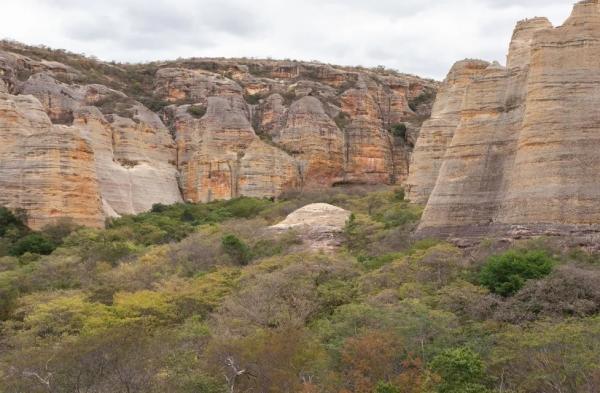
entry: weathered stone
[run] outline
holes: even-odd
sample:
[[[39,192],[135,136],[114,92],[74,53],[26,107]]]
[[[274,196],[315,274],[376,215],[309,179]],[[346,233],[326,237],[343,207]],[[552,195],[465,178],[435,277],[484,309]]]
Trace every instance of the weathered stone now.
[[[148,210],[156,203],[170,204],[182,201],[177,180],[178,173],[174,164],[176,157],[175,145],[166,130],[155,129],[143,123],[136,123],[130,119],[121,118],[117,116],[111,116],[112,124],[107,121],[95,107],[85,107],[76,112],[73,126],[81,130],[83,136],[88,140],[94,151],[96,170],[105,214],[110,217],[125,214],[137,214]]]
[[[197,202],[205,202],[217,199],[228,199],[243,195],[273,197],[277,196],[283,191],[285,186],[291,186],[297,183],[298,173],[294,159],[277,148],[267,145],[257,137],[249,122],[248,108],[241,96],[232,95],[228,97],[209,97],[206,114],[199,120],[180,110],[176,113],[175,126],[177,130],[177,141],[179,152],[178,166],[181,172],[181,185],[185,200]]]
[[[393,127],[398,126],[411,110],[408,106],[407,94],[409,84],[397,80],[393,83],[388,79],[389,84],[369,78],[361,77],[356,87],[345,92],[342,96],[341,116],[338,121],[343,124],[345,135],[345,147],[346,163],[344,181],[348,183],[393,184],[404,181],[408,173],[408,167],[410,148],[406,143],[406,138],[393,136]]]
[[[281,232],[293,230],[297,232],[306,243],[313,249],[331,249],[340,245],[343,239],[342,233],[347,222],[350,217],[351,212],[329,204],[321,203],[316,203],[305,206],[288,215],[285,220],[271,227],[272,230]]]
[[[45,73],[61,80],[75,81],[81,78],[81,73],[72,67],[58,62],[45,60],[37,61],[19,54],[0,50],[0,77],[5,83],[11,93],[18,90],[22,83],[28,79],[32,75],[38,73]]]
[[[89,142],[94,152],[98,181],[105,214],[110,217],[125,214],[135,214],[148,210],[156,203],[172,204],[181,201],[177,177],[175,144],[168,130],[157,115],[124,94],[101,85],[79,85],[71,86],[57,81],[46,73],[39,73],[31,76],[21,87],[23,94],[32,94],[40,100],[53,123],[66,124],[73,124]],[[113,108],[112,101],[122,101],[126,106],[126,111],[130,118],[124,118],[114,114],[108,116],[110,123],[99,110],[86,105],[98,105],[109,113]]]
[[[466,60],[455,63],[444,82],[438,91],[435,103],[433,107],[431,118],[424,123],[411,158],[410,175],[406,183],[409,198],[413,203],[425,204],[434,187],[448,146],[451,142],[461,117],[460,113],[467,90],[474,79],[480,76],[489,65],[487,62],[475,60]]]
[[[280,94],[276,93],[269,96],[268,97],[260,108],[260,113],[258,119],[260,123],[259,127],[260,131],[266,134],[271,138],[278,136],[279,131],[284,128],[287,114],[287,109],[284,104],[284,99]]]
[[[325,185],[329,186],[343,178],[343,151],[344,145],[342,132],[326,114],[320,101],[314,97],[306,96],[292,104],[287,115],[287,120],[284,128],[272,139],[299,160],[301,168],[301,182],[308,185]]]
[[[8,93],[5,102],[19,102],[23,112],[18,116],[5,111],[1,114],[8,146],[20,146],[14,151],[0,150],[0,160],[7,173],[19,173],[30,164],[14,156],[42,155],[43,145],[33,145],[24,138],[32,120],[39,118],[42,125],[33,127],[50,154],[69,155],[75,145],[82,147],[77,159],[61,160],[62,168],[58,175],[51,165],[38,171],[49,180],[81,172],[87,190],[85,197],[74,194],[72,202],[58,202],[62,186],[74,188],[75,180],[69,179],[55,189],[53,184],[28,182],[16,184],[9,175],[0,174],[5,189],[0,200],[12,208],[24,208],[30,213],[32,226],[39,227],[43,221],[66,215],[85,225],[101,226],[105,218],[149,210],[154,203],[197,202],[241,196],[274,197],[296,188],[329,186],[346,182],[369,183],[399,183],[405,178],[414,136],[418,133],[420,117],[428,115],[428,100],[422,100],[417,111],[412,110],[407,103],[438,86],[435,82],[384,70],[367,70],[289,61],[224,59],[194,59],[144,65],[119,65],[103,63],[65,52],[60,55],[70,57],[69,65],[82,66],[80,70],[54,61],[34,60],[22,54],[31,53],[36,59],[46,50],[3,41],[0,45],[0,94]],[[407,137],[391,137],[390,126],[397,123],[407,123]],[[41,186],[52,196],[34,205],[17,196],[27,194],[42,198]],[[22,97],[29,97],[32,103],[24,106]],[[157,114],[149,109],[141,101],[156,109],[161,108]]]
[[[521,22],[517,25],[508,59],[508,68],[491,65],[468,86],[461,109],[460,120],[445,154],[436,183],[427,204],[419,231],[421,235],[464,236],[503,232],[525,234],[596,232],[600,219],[600,183],[596,174],[600,168],[597,150],[600,145],[600,121],[596,109],[600,103],[600,20],[600,3],[596,0],[588,0],[576,4],[572,15],[561,27],[552,28],[547,20],[538,18]]]
[[[171,102],[188,101],[202,103],[206,103],[207,98],[211,96],[238,95],[242,93],[242,89],[237,83],[218,74],[202,70],[193,70],[178,68],[162,68],[156,74],[156,82],[155,95]]]
[[[104,224],[97,176],[95,171],[94,152],[91,145],[81,134],[78,128],[52,125],[40,102],[32,96],[14,96],[0,93],[0,205],[17,209],[24,209],[27,214],[27,223],[33,228],[38,229],[62,217],[69,217],[79,224],[98,227]]]

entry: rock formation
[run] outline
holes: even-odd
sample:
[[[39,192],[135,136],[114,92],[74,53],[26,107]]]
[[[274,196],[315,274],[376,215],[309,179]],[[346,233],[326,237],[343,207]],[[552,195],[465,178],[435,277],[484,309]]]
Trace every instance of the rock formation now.
[[[31,47],[9,42],[0,42],[0,138],[5,143],[0,148],[0,205],[27,211],[30,226],[38,228],[61,217],[69,217],[84,225],[102,226],[106,218],[146,211],[155,203],[204,202],[241,196],[276,197],[287,191],[349,183],[396,184],[406,180],[411,152],[422,122],[430,113],[438,83],[383,69],[343,68],[314,63],[250,60],[194,59],[143,65],[108,64],[60,51]]]
[[[423,124],[418,141],[411,157],[410,173],[406,183],[409,197],[414,203],[425,204],[434,187],[448,146],[451,142],[461,118],[461,110],[464,98],[468,88],[475,78],[481,75],[490,64],[487,62],[476,60],[463,60],[454,65],[439,90],[432,111],[431,118]]]
[[[459,63],[446,80],[432,118],[424,127],[417,143],[410,178],[410,197],[417,201],[428,201],[419,230],[422,236],[466,237],[502,233],[517,236],[540,234],[589,233],[596,232],[600,223],[600,179],[597,175],[600,165],[600,120],[597,109],[600,102],[600,6],[599,0],[588,0],[577,3],[570,18],[561,27],[553,28],[546,18],[537,18],[519,22],[513,35],[506,66],[468,62]],[[456,87],[458,81],[460,107],[447,104],[446,92]],[[456,78],[457,72],[464,74],[461,78]]]
[[[39,228],[59,217],[68,216],[82,224],[90,226],[99,226],[103,224],[103,218],[98,178],[95,170],[94,153],[90,142],[83,137],[77,129],[61,125],[53,125],[38,100],[31,96],[15,96],[0,92],[0,205],[21,208],[28,212],[28,223],[33,227]]]
[[[343,230],[351,214],[351,212],[329,204],[321,203],[315,203],[303,207],[293,212],[287,216],[285,220],[271,227],[272,231],[283,232],[291,230],[296,231],[307,244],[313,249],[332,249],[341,244]]]

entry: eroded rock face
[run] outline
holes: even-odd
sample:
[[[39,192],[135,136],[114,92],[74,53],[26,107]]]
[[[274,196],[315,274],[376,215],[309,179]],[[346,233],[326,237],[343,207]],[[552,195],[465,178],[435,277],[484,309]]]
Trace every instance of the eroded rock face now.
[[[597,153],[600,142],[600,123],[597,109],[600,100],[600,3],[596,0],[579,2],[575,7],[572,16],[560,27],[554,29],[546,19],[538,18],[521,22],[517,26],[510,48],[507,67],[490,65],[468,84],[460,110],[460,119],[446,150],[419,229],[421,234],[462,237],[500,232],[520,236],[535,234],[596,233],[600,220],[600,180],[596,174],[600,168],[600,158]],[[430,186],[416,165],[411,194],[424,199]],[[424,132],[417,146],[427,146],[430,133]]]
[[[288,187],[292,187],[297,182],[298,174],[294,159],[282,151],[261,141],[256,135],[249,122],[248,107],[241,96],[232,95],[217,97],[207,97],[207,112],[199,119],[195,119],[183,108],[175,109],[175,123],[179,153],[178,167],[181,173],[181,186],[184,199],[193,202],[206,202],[218,199],[227,199],[240,196],[275,197],[279,195]]]
[[[95,168],[94,153],[91,145],[76,128],[52,124],[40,102],[32,96],[15,96],[0,92],[0,205],[26,210],[29,225],[34,228],[40,228],[62,217],[71,217],[77,222],[84,225],[98,227],[104,224],[98,180]]]
[[[105,218],[147,211],[154,203],[204,202],[241,196],[276,197],[287,191],[331,186],[342,183],[401,183],[406,177],[410,154],[423,118],[428,116],[437,83],[385,70],[349,69],[314,63],[263,60],[194,59],[134,66],[108,64],[60,52],[58,58],[70,55],[69,66],[52,61],[33,60],[23,54],[31,53],[37,60],[46,49],[0,41],[0,94],[5,94],[5,101],[22,109],[0,114],[6,146],[19,146],[13,150],[1,150],[0,157],[4,173],[0,174],[1,204],[28,210],[32,227],[38,227],[55,217],[67,216],[84,225],[101,226]],[[61,153],[60,164],[36,164],[35,175],[45,177],[39,184],[13,180],[29,170],[28,155],[42,156],[44,145],[32,145],[35,139],[27,140],[25,130],[35,129],[48,149],[47,156]],[[73,201],[60,201],[62,186],[75,190],[75,181],[85,185],[85,192],[69,191]],[[405,125],[406,133],[400,136],[392,136],[392,125]],[[54,189],[54,181],[72,174],[76,176]],[[39,202],[27,202],[21,195],[35,195]],[[29,124],[33,118],[42,120],[35,127]],[[45,199],[38,188],[52,196]],[[48,55],[57,58],[55,51],[47,50]]]
[[[409,145],[410,135],[408,128],[405,135],[395,136],[392,128],[402,123],[402,119],[413,113],[408,104],[408,85],[404,85],[399,81],[390,81],[386,84],[370,78],[360,77],[356,87],[345,92],[342,96],[342,113],[347,124],[344,128],[345,132],[346,155],[345,182],[374,184],[383,183],[393,184],[404,182],[408,173],[408,161],[410,152],[413,148]]]
[[[308,186],[319,185],[329,186],[342,179],[344,166],[343,152],[344,146],[344,135],[334,122],[325,112],[321,101],[314,97],[306,96],[294,102],[288,111],[286,124],[273,139],[277,144],[281,146],[298,160],[302,182]]]
[[[23,193],[39,199],[39,204],[47,203],[49,208],[14,201],[4,203],[12,208],[24,208],[28,213],[30,227],[37,228],[57,217],[66,216],[83,225],[102,226],[106,217],[114,217],[125,214],[135,214],[148,210],[156,203],[170,204],[182,201],[179,191],[175,144],[168,130],[157,115],[124,94],[100,85],[70,85],[57,81],[47,71],[33,75],[19,85],[18,90],[22,95],[6,95],[5,100],[20,103],[23,97],[30,97],[29,106],[19,111],[27,120],[32,117],[44,120],[33,135],[42,135],[39,146],[33,146],[24,139],[27,134],[18,130],[32,128],[23,119],[11,123],[6,113],[0,118],[7,122],[2,136],[20,146],[12,154],[26,157],[24,163],[14,165],[14,173],[30,173],[28,158],[33,149],[43,151],[45,142],[48,147],[47,157],[57,150],[62,155],[59,173],[50,175],[40,171],[35,179],[54,179],[54,184],[68,184],[67,177],[72,172],[75,179],[80,174],[87,184],[80,189],[81,196],[72,191],[66,201],[61,202],[45,195],[53,195],[56,190],[45,181],[24,183],[15,191],[8,182],[0,182],[7,194]],[[107,98],[122,102],[124,111],[131,118],[124,118],[116,114],[104,115],[94,104],[102,105]],[[63,153],[64,149],[78,149],[72,145],[79,146],[82,152]],[[0,155],[0,159],[12,160],[6,153]],[[43,187],[39,193],[32,192],[35,187]],[[68,154],[74,155],[71,160],[67,159]],[[65,182],[61,183],[61,176],[65,177]],[[61,142],[65,147],[56,145]]]
[[[436,101],[433,107],[431,118],[424,123],[411,158],[410,173],[407,183],[408,197],[412,202],[422,204],[426,203],[436,183],[438,176],[446,151],[454,136],[455,131],[460,121],[463,102],[468,88],[475,79],[480,76],[490,64],[484,61],[472,60],[465,60],[455,64],[437,93]]]
[[[175,146],[167,131],[153,128],[144,123],[136,123],[130,119],[122,118],[116,115],[110,116],[111,123],[94,107],[86,107],[76,111],[73,127],[79,129],[83,137],[88,140],[94,151],[96,168],[104,212],[107,218],[125,214],[136,214],[149,210],[154,203],[172,204],[182,201],[177,180],[178,173],[174,163],[176,156]]]

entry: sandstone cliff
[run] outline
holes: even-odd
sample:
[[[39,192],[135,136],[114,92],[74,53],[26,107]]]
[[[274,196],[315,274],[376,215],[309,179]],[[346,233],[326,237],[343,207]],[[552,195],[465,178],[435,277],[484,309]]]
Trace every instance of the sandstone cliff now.
[[[0,148],[0,205],[26,209],[31,227],[38,228],[60,217],[69,217],[84,225],[101,226],[106,218],[149,210],[154,203],[204,202],[241,196],[276,197],[287,191],[349,183],[371,184],[403,182],[407,177],[410,158],[422,122],[429,117],[438,83],[383,69],[344,68],[315,63],[263,60],[194,59],[139,65],[109,64],[60,51],[2,42],[0,48],[0,137],[4,143]]]
[[[600,124],[597,108],[600,102],[600,4],[598,0],[577,2],[570,18],[561,27],[553,28],[546,18],[537,18],[519,22],[512,38],[506,68],[494,63],[486,67],[483,63],[462,62],[455,67],[443,85],[431,120],[424,126],[416,147],[410,179],[410,198],[427,203],[419,231],[422,235],[465,236],[501,233],[517,236],[537,234],[590,233],[596,231],[600,220],[600,179],[597,175],[600,163],[597,151],[600,144]],[[460,90],[454,103],[449,105],[446,93],[452,89]]]

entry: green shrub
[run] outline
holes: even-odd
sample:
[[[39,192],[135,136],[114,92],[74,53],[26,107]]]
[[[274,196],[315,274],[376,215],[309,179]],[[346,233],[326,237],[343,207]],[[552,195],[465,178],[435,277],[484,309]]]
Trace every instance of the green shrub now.
[[[229,234],[222,237],[222,245],[225,252],[237,263],[241,265],[246,265],[250,262],[251,258],[251,253],[249,248],[244,242],[234,235]]]
[[[399,188],[395,190],[394,189],[394,194],[393,198],[395,201],[399,201],[401,202],[405,200],[405,192],[404,188]]]
[[[247,95],[245,97],[246,102],[251,105],[255,105],[259,104],[259,103],[262,98],[261,94],[257,94],[259,93],[255,94]]]
[[[272,202],[266,199],[260,199],[244,197],[238,198],[223,202],[223,208],[231,217],[242,218],[248,218],[253,217],[260,213],[266,208],[272,204]]]
[[[436,97],[436,91],[434,90],[427,89],[420,94],[409,101],[409,106],[411,110],[416,111],[418,110],[421,105],[426,103],[430,103],[434,101]]]
[[[406,139],[407,128],[405,124],[404,123],[400,123],[398,124],[394,124],[391,128],[390,132],[396,137],[404,139]]]
[[[15,306],[15,302],[19,295],[19,291],[17,287],[18,278],[16,274],[12,272],[0,272],[0,321],[8,319]]]
[[[350,117],[347,113],[343,112],[339,112],[339,113],[334,119],[335,122],[339,129],[343,130],[349,125],[351,121]]]
[[[366,269],[371,270],[379,269],[383,266],[388,264],[399,258],[401,254],[397,253],[393,253],[389,254],[386,254],[378,256],[374,256],[360,255],[357,258],[358,262],[362,264]]]
[[[21,219],[20,219],[8,209],[4,207],[0,207],[0,238],[6,235],[10,232],[21,232],[26,230],[26,226],[24,224]]]
[[[540,250],[511,250],[503,254],[490,257],[485,265],[482,269],[479,275],[479,280],[480,284],[486,287],[492,292],[506,297],[515,293],[521,289],[527,280],[541,278],[551,273],[555,261],[547,252]]]
[[[389,209],[376,217],[375,218],[379,221],[384,223],[387,228],[397,227],[405,225],[419,220],[421,215],[420,212],[415,209],[404,206],[394,206]]]
[[[152,207],[151,211],[134,216],[125,216],[111,221],[108,226],[111,234],[117,236],[118,240],[132,240],[139,244],[149,246],[155,244],[163,244],[182,240],[194,231],[196,227],[207,224],[218,223],[233,218],[253,218],[274,203],[266,199],[242,197],[226,201],[215,201],[208,203],[183,203],[171,205],[156,204]]]
[[[43,255],[48,255],[52,253],[56,247],[56,245],[50,238],[43,234],[39,233],[31,233],[15,242],[9,251],[10,255],[15,256],[20,256],[28,252]]]
[[[161,203],[157,203],[152,205],[151,212],[154,213],[162,213],[168,210],[169,208],[170,207],[166,205]]]
[[[488,391],[482,383],[485,379],[484,366],[479,356],[474,352],[467,348],[459,348],[445,351],[435,357],[431,363],[431,368],[441,379],[437,387],[436,391],[440,393],[483,393]]]
[[[196,118],[201,118],[205,115],[207,111],[206,107],[198,105],[191,105],[187,110],[187,112],[191,115]]]
[[[376,393],[401,393],[401,390],[396,386],[390,383],[383,382],[379,382],[376,387],[375,392]]]
[[[58,246],[62,244],[65,238],[66,238],[72,233],[80,227],[69,219],[60,219],[59,221],[53,224],[47,225],[43,228],[41,232],[55,244]]]

